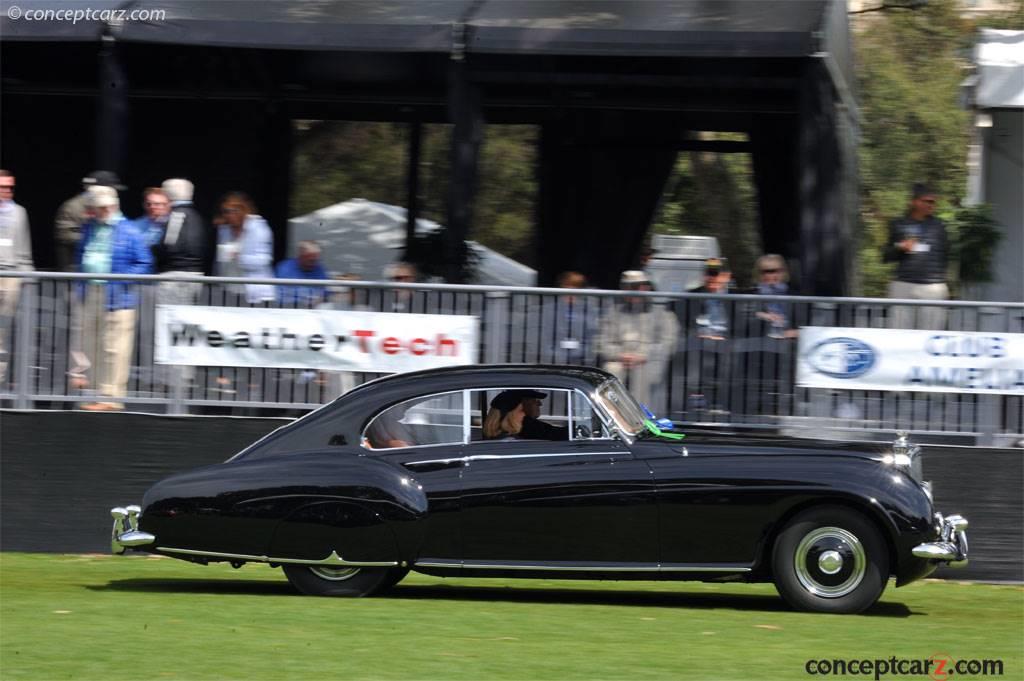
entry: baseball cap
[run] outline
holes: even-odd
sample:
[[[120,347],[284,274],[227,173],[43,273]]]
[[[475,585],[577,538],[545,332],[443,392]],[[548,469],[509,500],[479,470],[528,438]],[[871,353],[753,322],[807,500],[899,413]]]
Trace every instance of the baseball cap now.
[[[86,201],[89,206],[94,207],[119,206],[119,200],[117,192],[113,187],[104,185],[95,185],[88,187]]]

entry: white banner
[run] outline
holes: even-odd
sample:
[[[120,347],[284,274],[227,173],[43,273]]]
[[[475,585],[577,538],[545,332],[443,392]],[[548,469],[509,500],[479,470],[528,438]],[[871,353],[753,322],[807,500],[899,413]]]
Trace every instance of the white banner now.
[[[155,363],[177,365],[294,368],[390,373],[476,363],[478,350],[478,320],[471,316],[257,308],[230,308],[183,305],[156,305]]]
[[[797,382],[800,387],[835,388],[845,389],[1024,395],[1024,334],[989,332],[960,332],[822,327],[804,327],[800,329]]]

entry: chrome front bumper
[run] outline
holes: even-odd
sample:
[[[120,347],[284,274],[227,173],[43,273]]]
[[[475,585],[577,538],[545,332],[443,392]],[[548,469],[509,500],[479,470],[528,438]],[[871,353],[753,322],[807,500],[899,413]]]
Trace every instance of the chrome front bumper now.
[[[155,536],[138,530],[138,518],[141,512],[140,506],[130,505],[126,507],[116,507],[110,510],[113,518],[113,526],[111,536],[111,549],[114,554],[122,554],[129,548],[147,545],[155,542]]]
[[[968,521],[960,515],[952,515],[945,518],[940,514],[936,513],[940,536],[938,541],[919,544],[912,549],[912,554],[916,557],[946,563],[951,567],[961,567],[966,565],[968,561],[968,546],[966,532]]]

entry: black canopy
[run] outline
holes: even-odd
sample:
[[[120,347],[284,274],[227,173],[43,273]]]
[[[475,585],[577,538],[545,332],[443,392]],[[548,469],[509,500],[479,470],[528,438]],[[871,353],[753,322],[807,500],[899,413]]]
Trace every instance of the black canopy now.
[[[667,0],[662,2],[485,0],[193,2],[170,0],[88,3],[92,11],[125,10],[121,16],[103,12],[96,20],[47,20],[40,12],[75,9],[66,3],[22,0],[22,18],[2,17],[4,162],[32,182],[18,184],[36,225],[48,222],[55,200],[31,188],[37,183],[68,194],[84,171],[106,164],[140,185],[170,174],[188,174],[209,198],[216,190],[242,186],[263,197],[274,226],[281,228],[288,213],[280,183],[288,181],[288,121],[294,117],[455,122],[449,225],[456,239],[470,225],[476,154],[485,121],[541,124],[539,240],[542,282],[568,266],[584,270],[600,283],[613,284],[640,245],[675,155],[699,129],[741,131],[750,135],[766,247],[794,260],[805,290],[821,293],[845,292],[849,277],[851,223],[855,215],[855,106],[850,93],[852,59],[843,0]],[[61,166],[18,133],[37,129],[50,139]],[[241,148],[230,160],[209,154],[211,145]],[[81,141],[95,136],[95,153],[81,152]],[[577,263],[560,260],[570,251]]]

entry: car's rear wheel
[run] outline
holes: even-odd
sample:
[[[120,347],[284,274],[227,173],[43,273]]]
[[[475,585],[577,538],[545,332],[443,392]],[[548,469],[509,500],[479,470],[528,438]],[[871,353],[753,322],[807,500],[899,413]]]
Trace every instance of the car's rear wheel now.
[[[889,575],[889,557],[885,540],[872,522],[856,511],[841,507],[819,507],[803,512],[790,521],[779,535],[773,549],[772,564],[775,585],[781,596],[793,607],[800,610],[834,613],[857,613],[873,605],[884,591]]]
[[[297,590],[306,595],[327,596],[360,597],[370,595],[382,587],[390,575],[391,570],[386,568],[346,567],[315,565],[284,564],[282,568],[289,581]]]

